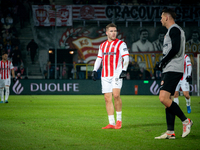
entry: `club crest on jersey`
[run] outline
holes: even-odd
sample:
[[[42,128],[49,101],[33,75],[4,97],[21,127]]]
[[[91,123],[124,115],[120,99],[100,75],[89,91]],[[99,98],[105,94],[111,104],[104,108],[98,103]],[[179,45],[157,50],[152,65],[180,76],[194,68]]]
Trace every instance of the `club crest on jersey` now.
[[[164,81],[161,81],[161,85],[165,84],[164,83]]]
[[[116,55],[116,52],[104,52],[104,55]]]

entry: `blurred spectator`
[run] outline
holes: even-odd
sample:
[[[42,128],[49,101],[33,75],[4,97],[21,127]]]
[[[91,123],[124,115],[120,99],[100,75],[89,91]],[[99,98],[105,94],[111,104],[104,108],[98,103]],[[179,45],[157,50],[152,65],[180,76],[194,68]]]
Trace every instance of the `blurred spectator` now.
[[[22,78],[20,73],[17,73],[17,77],[16,78],[17,80],[21,80]]]
[[[5,44],[5,49],[8,53],[8,58],[10,53],[11,54],[13,49],[12,48],[12,47],[9,41],[8,40],[6,46]]]
[[[23,3],[24,2],[19,2],[18,11],[19,18],[20,22],[20,25],[21,29],[24,27],[27,14],[26,9],[26,8]]]
[[[67,67],[65,62],[63,62],[62,75],[62,79],[68,79],[69,78],[68,71],[69,70],[68,67]]]
[[[23,5],[24,5],[26,9],[26,13],[25,20],[29,22],[30,24],[30,19],[31,9],[31,5],[28,0],[24,0]],[[43,0],[43,1],[44,1],[45,0]]]
[[[34,64],[34,60],[38,47],[37,43],[33,40],[35,39],[33,39],[28,43],[27,47],[27,51],[31,52],[30,53],[32,64]]]
[[[18,67],[17,73],[20,73],[21,75],[25,75],[25,69],[23,63],[21,63],[20,67]]]
[[[149,71],[143,68],[140,68],[140,76],[139,74],[140,78],[140,79],[145,80],[150,80],[151,79],[151,75]]]
[[[3,35],[2,35],[4,43],[5,46],[7,43],[7,41],[9,41],[11,45],[12,32],[11,34],[8,29],[7,29],[3,31]]]
[[[114,5],[120,5],[121,4],[119,0],[115,0],[114,3]]]
[[[51,61],[48,61],[46,65],[46,67],[44,71],[44,75],[45,79],[49,79],[50,77],[51,63]]]
[[[85,69],[82,69],[86,66],[83,64],[85,64],[83,60],[83,59],[79,60],[78,61],[78,62],[76,66],[77,73],[78,79],[85,79]]]
[[[140,79],[139,75],[141,74],[139,66],[137,62],[133,61],[131,62],[130,60],[129,65],[127,71],[129,74],[131,80],[136,80]]]
[[[162,73],[160,69],[155,67],[154,70],[154,76],[156,80],[160,80],[161,78],[161,73]]]
[[[97,71],[97,79],[96,77],[97,81],[99,79],[101,79],[101,69],[100,67]]]
[[[18,46],[15,46],[14,51],[13,49],[12,56],[13,66],[18,67],[16,68],[20,67],[22,61],[21,58],[21,51],[20,51]]]
[[[2,49],[4,45],[2,36],[0,34],[0,45],[1,49]],[[1,54],[1,53],[0,52],[0,54]]]
[[[18,36],[13,36],[11,40],[11,42],[13,47],[18,46],[20,50],[20,39],[19,41]]]
[[[5,19],[5,23],[3,24],[12,25],[13,25],[13,17],[12,19],[11,14],[7,14],[7,17]]]

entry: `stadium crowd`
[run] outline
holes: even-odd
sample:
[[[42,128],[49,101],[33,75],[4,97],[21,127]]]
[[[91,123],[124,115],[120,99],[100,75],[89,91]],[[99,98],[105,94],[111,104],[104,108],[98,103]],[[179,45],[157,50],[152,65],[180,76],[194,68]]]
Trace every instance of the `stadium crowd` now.
[[[4,49],[8,54],[8,60],[12,61],[16,75],[25,75],[25,72],[24,61],[22,57],[21,48],[21,43],[18,37],[20,32],[17,29],[15,24],[20,23],[21,30],[24,26],[24,22],[28,21],[29,19],[30,7],[31,9],[30,4],[28,0],[21,1],[9,0],[2,0],[0,4],[0,50],[0,54]]]

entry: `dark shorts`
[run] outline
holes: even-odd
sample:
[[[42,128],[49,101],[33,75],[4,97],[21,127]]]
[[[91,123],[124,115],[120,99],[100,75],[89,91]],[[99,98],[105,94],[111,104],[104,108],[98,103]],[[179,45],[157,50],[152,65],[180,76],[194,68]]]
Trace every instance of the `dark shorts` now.
[[[173,95],[174,95],[176,87],[181,78],[182,78],[183,74],[184,73],[172,72],[165,72],[167,73],[163,73],[162,76],[161,81],[161,85],[160,90],[164,90],[170,92],[172,96]]]

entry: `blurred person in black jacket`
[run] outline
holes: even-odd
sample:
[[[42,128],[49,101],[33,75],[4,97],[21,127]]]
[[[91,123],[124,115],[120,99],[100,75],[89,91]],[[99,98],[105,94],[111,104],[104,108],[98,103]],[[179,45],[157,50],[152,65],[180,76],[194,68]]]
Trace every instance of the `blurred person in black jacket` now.
[[[27,46],[27,51],[30,51],[30,53],[32,64],[34,64],[34,60],[38,47],[37,43],[33,40],[35,39],[32,39]]]

